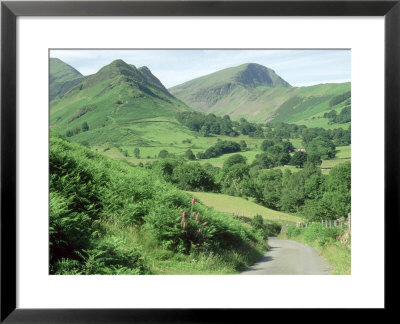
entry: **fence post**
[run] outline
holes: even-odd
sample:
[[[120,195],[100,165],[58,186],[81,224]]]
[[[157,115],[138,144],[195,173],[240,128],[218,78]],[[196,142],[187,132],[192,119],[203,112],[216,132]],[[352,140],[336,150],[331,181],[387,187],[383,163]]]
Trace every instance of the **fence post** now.
[[[348,222],[349,230],[351,233],[351,213],[349,213],[348,216]]]

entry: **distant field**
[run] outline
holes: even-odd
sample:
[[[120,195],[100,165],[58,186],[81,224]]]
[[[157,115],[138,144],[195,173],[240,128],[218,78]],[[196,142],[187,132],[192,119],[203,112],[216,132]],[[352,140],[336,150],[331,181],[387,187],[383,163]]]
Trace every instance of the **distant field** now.
[[[302,218],[266,208],[257,204],[253,202],[240,197],[235,197],[227,195],[222,194],[198,192],[189,192],[206,206],[212,207],[219,211],[229,214],[233,214],[241,216],[253,217],[258,214],[262,216],[266,220],[276,221],[282,223],[293,223],[304,220]]]
[[[298,139],[290,139],[290,141],[293,145],[295,147],[303,147],[302,140],[301,138],[296,138]]]
[[[336,155],[337,158],[346,159],[351,157],[351,145],[347,145],[349,146],[339,146],[335,149],[338,151]]]
[[[343,163],[348,162],[351,160],[349,159],[332,159],[330,160],[323,160],[321,166],[322,169],[330,169],[338,165],[339,164]]]
[[[337,150],[336,158],[328,160],[323,160],[321,165],[322,173],[324,174],[328,174],[331,169],[339,164],[351,161],[351,146],[349,145],[347,146],[339,146],[336,148]]]

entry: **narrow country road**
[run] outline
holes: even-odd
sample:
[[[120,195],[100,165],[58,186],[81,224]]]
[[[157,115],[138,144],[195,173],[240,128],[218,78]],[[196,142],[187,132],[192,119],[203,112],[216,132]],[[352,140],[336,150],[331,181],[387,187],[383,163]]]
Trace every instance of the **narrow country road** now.
[[[241,273],[243,275],[284,275],[307,274],[311,275],[324,274],[328,274],[332,271],[332,266],[320,256],[315,249],[294,241],[279,239],[271,236],[268,240],[270,248],[264,256],[256,263]]]

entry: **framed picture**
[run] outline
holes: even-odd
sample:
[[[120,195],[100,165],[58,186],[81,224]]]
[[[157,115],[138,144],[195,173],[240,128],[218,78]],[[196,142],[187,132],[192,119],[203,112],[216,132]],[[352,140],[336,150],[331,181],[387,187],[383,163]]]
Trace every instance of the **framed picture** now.
[[[396,281],[388,256],[396,254],[392,240],[398,233],[399,195],[399,25],[400,5],[398,1],[150,1],[38,2],[3,1],[1,7],[1,188],[1,322],[52,322],[84,323],[89,322],[225,322],[239,312],[265,313],[268,309],[315,308],[392,308],[387,281]],[[165,158],[206,159],[207,144],[221,145],[238,136],[242,139],[239,150],[255,166],[266,161],[275,167],[286,166],[297,156],[309,154],[307,162],[312,163],[312,146],[295,145],[278,156],[287,159],[281,164],[273,159],[273,150],[262,149],[270,154],[263,159],[247,151],[269,145],[265,134],[276,129],[268,123],[272,115],[265,114],[267,102],[253,103],[267,91],[259,85],[278,89],[268,93],[282,110],[274,112],[285,126],[287,121],[315,128],[339,129],[339,124],[348,127],[335,138],[342,159],[350,161],[351,140],[351,209],[351,267],[338,276],[290,276],[233,276],[229,267],[215,277],[218,259],[193,259],[193,264],[201,260],[211,270],[196,272],[201,266],[185,272],[186,263],[175,258],[175,268],[161,269],[155,258],[148,273],[149,262],[142,261],[141,250],[120,244],[129,236],[134,246],[140,234],[129,232],[145,223],[152,224],[152,235],[160,235],[163,248],[152,253],[161,260],[182,252],[187,258],[213,244],[219,248],[236,235],[221,235],[221,241],[206,241],[221,229],[211,222],[220,222],[239,237],[249,236],[256,247],[266,217],[253,218],[240,230],[219,220],[219,213],[203,220],[203,207],[197,210],[199,187],[188,187],[188,171],[181,167],[184,181],[171,171],[171,181],[180,189],[190,192],[194,199],[180,209],[179,224],[173,228],[184,238],[176,242],[155,231],[162,226],[148,215],[164,212],[167,219],[171,210],[155,207],[162,199],[179,200],[182,195],[168,196],[168,175],[156,186],[160,197],[154,197],[155,186],[149,186],[143,176],[128,182],[126,165],[141,168],[162,168],[157,163]],[[310,53],[316,69],[334,77],[309,84],[321,83],[319,89],[297,89],[307,84],[304,67],[298,84],[293,86],[279,73],[259,64],[256,57],[278,57],[288,66],[306,64]],[[108,192],[101,191],[101,197],[120,196],[119,204],[130,208],[126,213],[113,211],[124,222],[97,219],[89,226],[99,226],[88,234],[97,245],[82,244],[88,217],[96,218],[102,209],[111,208],[87,192],[86,185],[96,181],[113,177],[113,183]],[[233,85],[216,80],[215,75],[226,76],[230,73],[243,76],[243,83],[257,83],[254,90],[244,87],[241,97],[250,110],[242,113],[234,101],[218,106],[215,90],[228,92]],[[75,200],[61,168],[73,161],[61,150],[74,149],[77,141],[88,160],[81,165],[85,170],[78,174],[82,199]],[[328,215],[331,205],[342,204],[337,219],[330,215],[330,225],[346,224],[350,201],[344,204],[333,189],[323,205],[317,200],[298,209],[287,203],[286,210]],[[76,245],[85,246],[70,258],[68,237],[56,228],[60,224],[48,217],[54,207],[59,213],[72,203],[78,211],[85,204],[85,213],[73,213],[74,223],[61,217],[62,226],[68,227]],[[217,105],[225,114],[212,114],[213,125],[191,125],[196,113],[184,114],[188,103],[200,111],[211,113]],[[164,141],[152,135],[165,126],[152,128],[142,123],[171,123],[170,115],[160,108],[182,113]],[[198,92],[190,92],[193,84],[199,84],[198,77],[206,84],[214,83],[214,90],[206,94],[209,105],[198,99]],[[161,64],[157,72],[120,58],[140,56]],[[156,116],[148,112],[141,117],[139,126],[126,119],[133,110],[153,106]],[[122,186],[141,188],[127,191],[130,196],[152,196],[141,204],[126,203]],[[124,238],[113,235],[100,242],[100,232],[117,225],[124,229]],[[100,159],[99,155],[124,156],[125,164],[114,165]],[[326,219],[316,217],[307,222],[293,222],[292,228],[300,228],[318,220],[318,226],[328,226]],[[96,158],[100,164],[119,171],[94,175]],[[116,124],[124,131],[113,133],[116,145],[110,147],[105,139]],[[100,106],[99,96],[110,110],[107,114],[89,117]],[[283,150],[295,137],[282,135],[275,148]],[[226,161],[215,159],[205,166],[210,174],[215,166],[226,167]],[[107,265],[108,255],[96,264],[105,249],[121,263]],[[235,254],[228,260],[236,270],[245,261]],[[204,52],[224,63],[217,66],[204,59]],[[69,70],[69,80],[60,80],[57,69]],[[284,118],[287,109],[297,110],[297,119]],[[95,93],[90,91],[107,79],[108,85]],[[122,80],[136,90],[116,86]],[[232,184],[219,183],[228,194]],[[234,215],[237,222],[246,220],[246,215]],[[189,138],[181,131],[185,126],[191,131]],[[51,145],[62,147],[59,151],[49,152]],[[302,169],[303,163],[293,162],[292,167]],[[146,145],[140,142],[147,127]],[[59,179],[52,176],[54,169],[59,170]],[[327,105],[332,109],[318,110],[320,105]],[[163,144],[148,150],[155,141]],[[330,186],[343,186],[339,179]],[[187,276],[192,272],[209,276]],[[138,105],[150,96],[153,101]],[[197,139],[214,137],[215,142]],[[328,82],[338,82],[338,86],[330,87]],[[114,80],[113,68],[120,71]],[[272,200],[264,201],[260,199],[269,208]],[[216,134],[226,136],[219,142]],[[195,173],[205,172],[202,165]],[[132,106],[129,98],[138,99]],[[158,201],[149,207],[148,200]],[[369,292],[364,291],[368,279]],[[327,163],[325,172],[333,166]]]

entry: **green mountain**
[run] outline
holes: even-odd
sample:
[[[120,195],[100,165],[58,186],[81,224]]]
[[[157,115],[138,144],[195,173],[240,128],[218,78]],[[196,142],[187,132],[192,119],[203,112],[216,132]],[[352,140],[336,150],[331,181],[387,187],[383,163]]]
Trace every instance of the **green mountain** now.
[[[194,109],[207,113],[213,113],[217,115],[228,115],[233,119],[245,118],[250,121],[261,122],[275,120],[294,123],[301,123],[306,124],[321,117],[323,113],[333,109],[329,102],[335,97],[350,91],[350,83],[334,84],[324,84],[307,87],[293,87],[279,76],[272,70],[258,64],[250,63],[219,71],[184,83],[173,87],[169,89],[171,93]],[[339,111],[342,106],[336,106]]]
[[[90,145],[101,145],[105,143],[119,144],[136,143],[142,140],[141,127],[144,123],[158,125],[162,122],[167,123],[176,123],[175,116],[176,112],[189,109],[186,105],[174,97],[151,72],[148,68],[144,67],[138,69],[134,65],[130,65],[121,60],[116,60],[101,69],[96,73],[90,76],[68,91],[51,102],[50,109],[50,127],[62,134],[73,137],[73,140],[86,142]]]
[[[73,87],[78,84],[82,82],[85,78],[81,73],[69,65],[57,58],[50,58],[49,62],[50,68],[49,79],[50,87],[49,85],[50,93],[50,101],[58,96],[62,95],[68,91]]]

